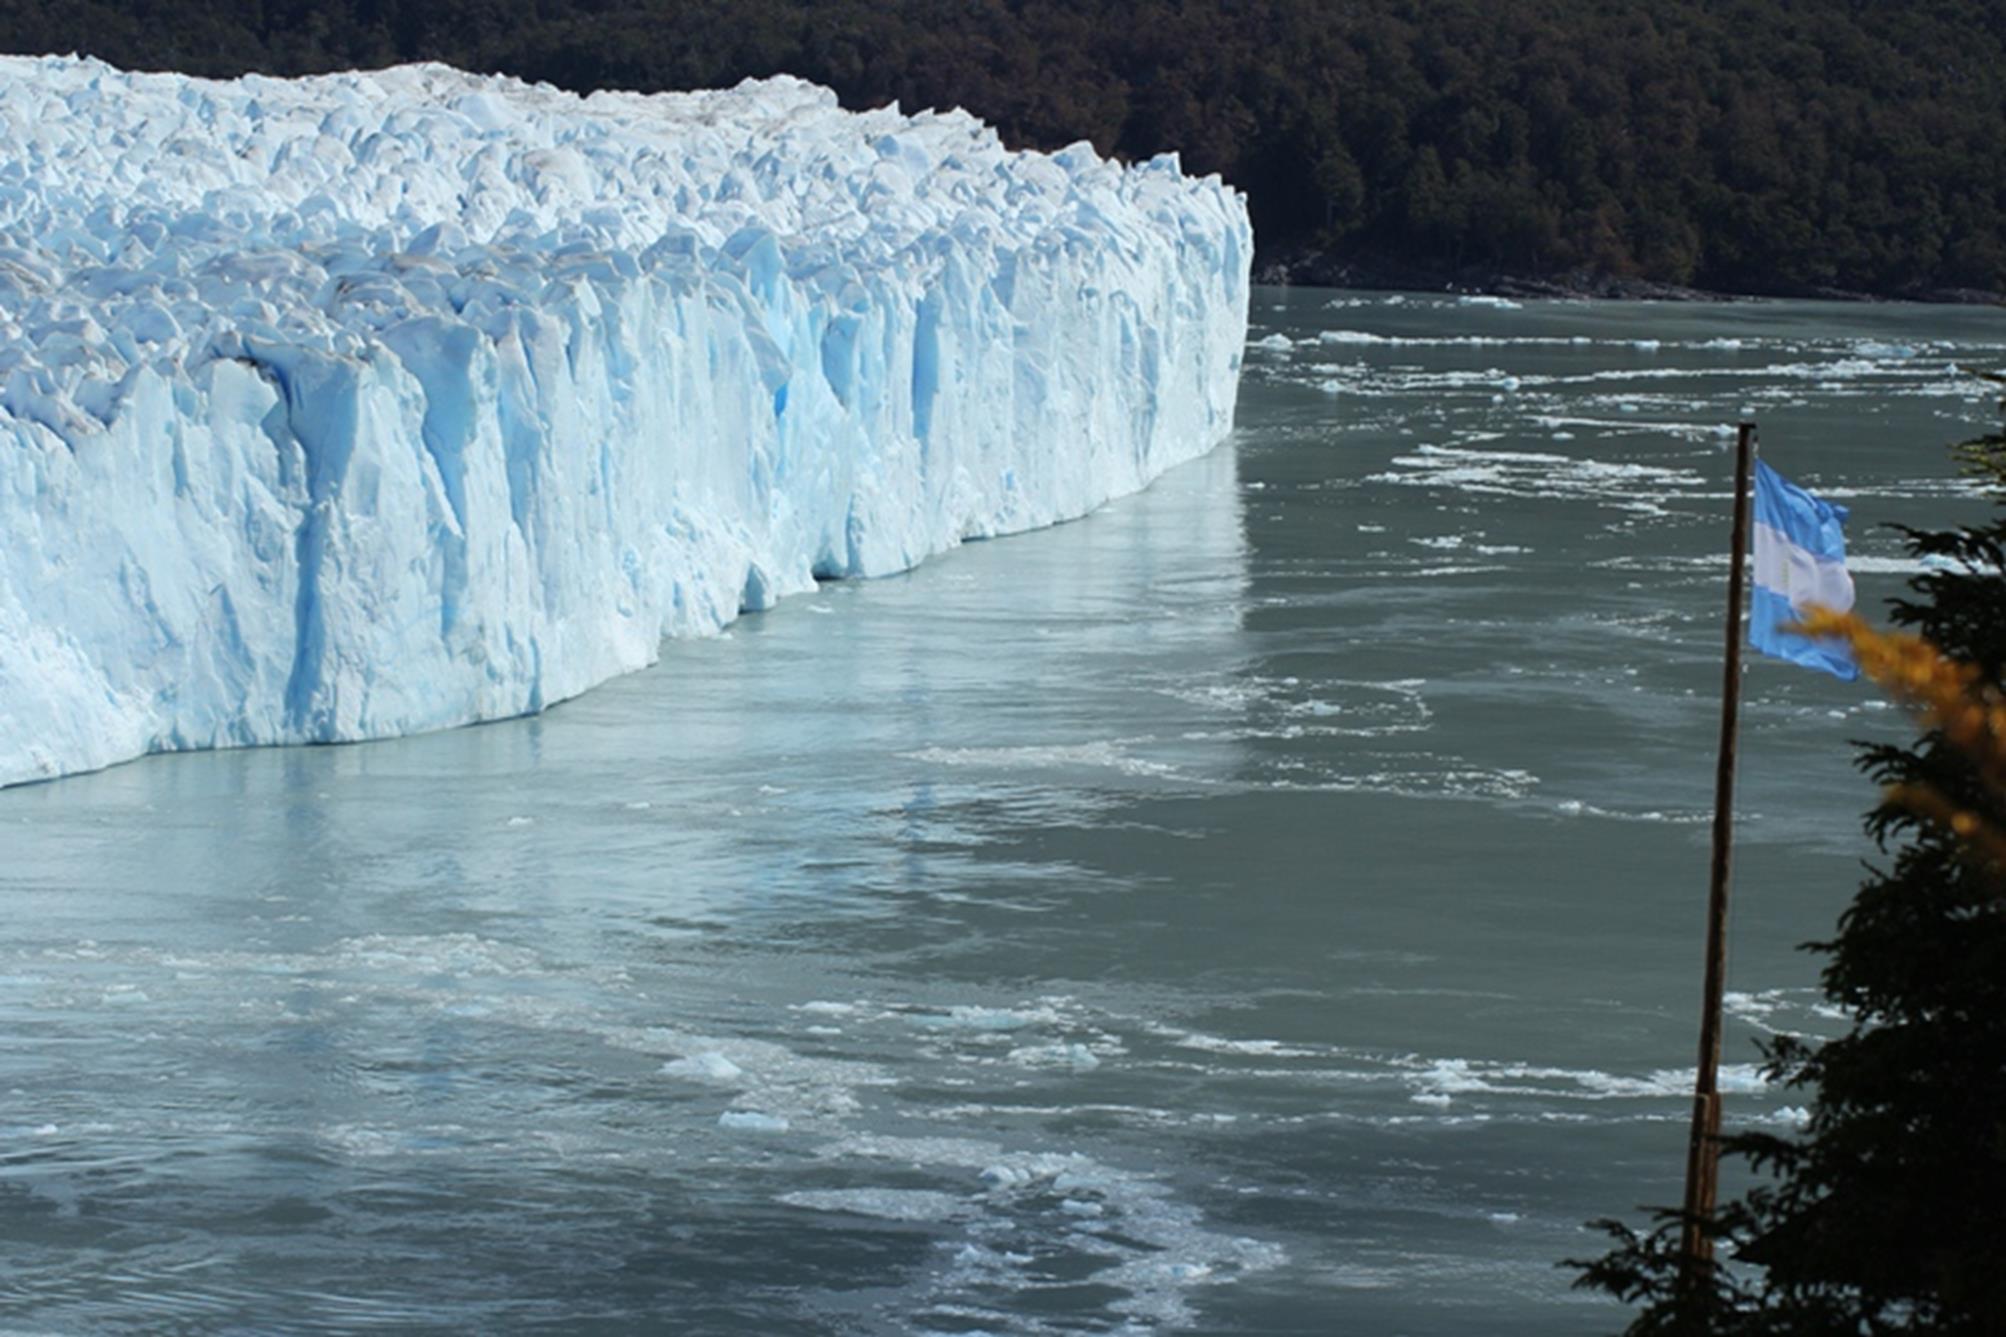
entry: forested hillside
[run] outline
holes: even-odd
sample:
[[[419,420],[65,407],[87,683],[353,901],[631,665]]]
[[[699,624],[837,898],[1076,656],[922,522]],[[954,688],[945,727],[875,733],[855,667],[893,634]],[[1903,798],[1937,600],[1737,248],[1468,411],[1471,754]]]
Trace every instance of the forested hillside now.
[[[428,58],[580,88],[692,88],[785,70],[834,86],[847,104],[965,105],[1017,143],[1051,147],[1082,138],[1129,157],[1177,147],[1189,168],[1220,172],[1249,193],[1265,266],[1294,263],[1296,275],[1373,283],[1615,278],[1748,292],[1922,294],[2006,288],[2006,5],[1990,0],[1331,0],[351,0],[0,0],[0,50],[90,52],[120,65],[224,75],[255,69],[289,74]]]

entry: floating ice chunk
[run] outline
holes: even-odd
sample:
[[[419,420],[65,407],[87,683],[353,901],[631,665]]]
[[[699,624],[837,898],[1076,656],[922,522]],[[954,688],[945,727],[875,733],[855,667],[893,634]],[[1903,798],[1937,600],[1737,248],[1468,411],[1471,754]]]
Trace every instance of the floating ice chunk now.
[[[763,1133],[784,1133],[790,1130],[790,1122],[786,1118],[762,1112],[749,1110],[728,1110],[719,1115],[718,1123],[720,1127],[733,1130]]]
[[[990,1032],[1010,1031],[1058,1020],[1051,1008],[1005,1008],[971,1005],[954,1005],[942,1013],[917,1015],[914,1019],[919,1025],[933,1029]]]
[[[1092,1071],[1100,1067],[1103,1060],[1086,1045],[1081,1043],[1062,1043],[1050,1045],[1025,1047],[1013,1050],[1008,1055],[1010,1061],[1026,1066],[1039,1067],[1067,1067],[1080,1072]]]
[[[1041,1164],[1027,1164],[1008,1162],[1000,1162],[988,1166],[980,1171],[979,1178],[993,1188],[1002,1189],[1015,1189],[1054,1178],[1056,1171]]]
[[[663,1063],[661,1070],[664,1074],[710,1082],[731,1082],[743,1076],[743,1069],[719,1053],[707,1052]]]
[[[1492,1090],[1492,1083],[1474,1071],[1470,1062],[1463,1059],[1437,1059],[1419,1078],[1429,1092],[1440,1094],[1482,1092]]]
[[[785,1204],[819,1211],[845,1213],[896,1221],[931,1222],[950,1220],[971,1213],[969,1202],[946,1193],[928,1190],[877,1188],[828,1190],[802,1190],[782,1194],[778,1200]]]
[[[1765,1090],[1769,1084],[1760,1066],[1753,1064],[1727,1064],[1720,1067],[1716,1084],[1722,1092],[1734,1094],[1749,1094]]]

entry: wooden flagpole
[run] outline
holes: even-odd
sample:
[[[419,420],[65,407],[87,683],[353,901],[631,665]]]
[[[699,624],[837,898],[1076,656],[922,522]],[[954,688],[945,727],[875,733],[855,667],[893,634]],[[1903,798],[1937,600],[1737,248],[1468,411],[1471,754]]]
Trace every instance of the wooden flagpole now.
[[[1754,424],[1743,422],[1738,431],[1729,585],[1725,633],[1725,655],[1707,916],[1705,978],[1695,1091],[1686,1169],[1682,1241],[1683,1279],[1689,1292],[1703,1283],[1713,1263],[1713,1243],[1702,1226],[1712,1215],[1716,1199],[1721,1108],[1718,1084],[1726,961],[1726,935],[1733,819],[1733,789],[1737,749],[1745,573],[1749,535],[1750,485],[1755,438]]]

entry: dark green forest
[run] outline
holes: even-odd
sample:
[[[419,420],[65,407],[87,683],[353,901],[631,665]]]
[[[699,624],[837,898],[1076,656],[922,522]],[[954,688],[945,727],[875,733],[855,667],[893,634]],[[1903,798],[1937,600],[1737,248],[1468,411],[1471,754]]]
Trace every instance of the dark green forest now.
[[[832,86],[847,105],[964,106],[995,124],[1013,144],[1050,148],[1085,138],[1102,150],[1136,158],[1176,147],[1191,170],[1219,172],[1248,193],[1267,274],[1372,285],[1438,283],[1671,284],[1721,291],[1939,296],[2006,288],[2006,3],[1978,0],[1153,0],[0,0],[0,50],[91,53],[121,66],[229,75],[251,70],[291,74],[428,59],[580,89],[703,87],[785,70]]]

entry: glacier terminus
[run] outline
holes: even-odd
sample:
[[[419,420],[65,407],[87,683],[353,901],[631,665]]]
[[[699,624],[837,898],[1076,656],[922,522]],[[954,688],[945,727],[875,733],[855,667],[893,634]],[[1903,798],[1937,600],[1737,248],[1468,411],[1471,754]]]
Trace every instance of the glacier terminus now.
[[[0,57],[0,784],[59,776],[165,750],[378,738],[533,712],[656,660],[663,637],[704,634],[819,580],[895,573],[960,542],[1073,519],[1215,445],[1231,428],[1246,327],[1251,234],[1242,196],[1214,178],[1189,179],[1172,156],[1123,166],[1080,144],[1052,155],[1014,151],[963,112],[842,111],[831,92],[784,76],[700,94],[587,96],[429,65],[295,80],[127,74],[93,60]]]

